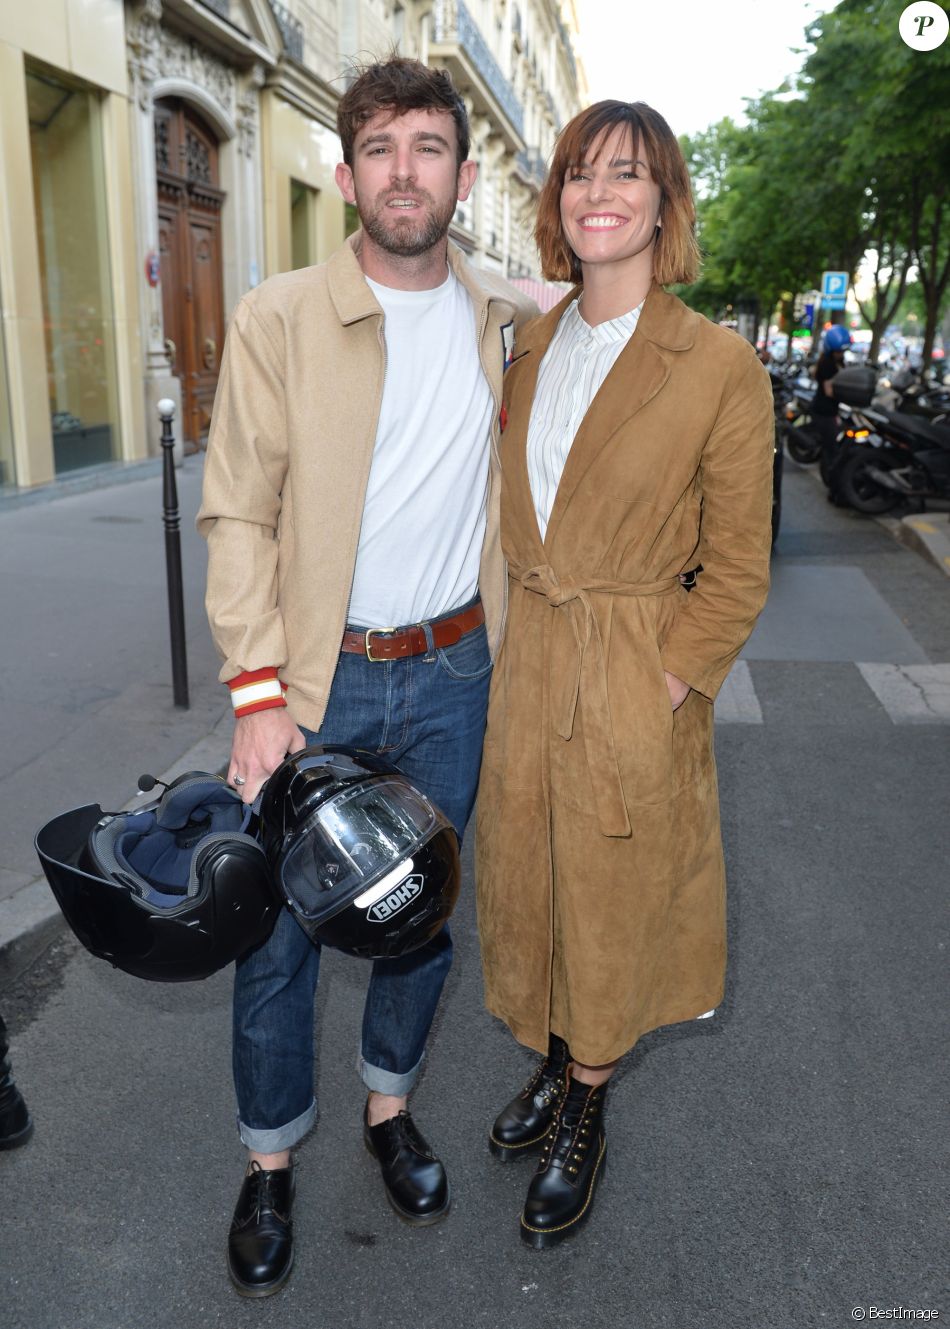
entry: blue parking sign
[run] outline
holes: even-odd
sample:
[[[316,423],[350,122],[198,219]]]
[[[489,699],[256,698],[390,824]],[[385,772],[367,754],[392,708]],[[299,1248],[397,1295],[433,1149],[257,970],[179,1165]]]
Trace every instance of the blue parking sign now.
[[[849,283],[849,273],[841,271],[824,271],[822,279],[821,293],[824,300],[842,300],[842,306],[847,294]]]

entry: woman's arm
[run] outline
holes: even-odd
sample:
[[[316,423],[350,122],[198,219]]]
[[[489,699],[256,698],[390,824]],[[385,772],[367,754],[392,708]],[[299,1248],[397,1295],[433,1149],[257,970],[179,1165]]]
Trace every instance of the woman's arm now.
[[[699,549],[694,559],[704,570],[679,610],[660,654],[665,672],[676,680],[670,690],[674,709],[677,703],[675,682],[696,689],[712,701],[764,607],[769,581],[774,423],[772,392],[767,373],[752,355],[742,356],[704,449],[700,465],[702,506]]]

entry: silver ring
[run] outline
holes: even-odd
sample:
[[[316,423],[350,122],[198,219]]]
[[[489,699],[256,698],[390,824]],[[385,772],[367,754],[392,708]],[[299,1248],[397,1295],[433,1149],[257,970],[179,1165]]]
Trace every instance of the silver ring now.
[[[233,785],[237,787],[241,787],[245,785],[246,781],[244,777],[236,773],[232,778]]]

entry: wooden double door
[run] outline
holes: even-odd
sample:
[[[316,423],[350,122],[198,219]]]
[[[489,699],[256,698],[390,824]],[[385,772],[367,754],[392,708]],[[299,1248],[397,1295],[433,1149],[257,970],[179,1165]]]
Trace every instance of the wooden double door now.
[[[224,339],[221,245],[221,213],[226,194],[219,188],[218,143],[212,131],[190,106],[177,99],[163,99],[155,103],[155,138],[164,333],[172,371],[182,382],[183,436],[189,451],[206,446]]]

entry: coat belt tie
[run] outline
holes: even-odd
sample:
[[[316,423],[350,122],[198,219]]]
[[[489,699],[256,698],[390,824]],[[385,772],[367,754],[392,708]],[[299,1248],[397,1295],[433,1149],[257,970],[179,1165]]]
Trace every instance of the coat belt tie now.
[[[572,737],[578,701],[583,696],[585,750],[602,834],[620,838],[631,834],[610,718],[605,649],[597,618],[592,609],[591,594],[604,594],[641,597],[670,595],[679,591],[679,578],[673,577],[647,583],[635,583],[594,579],[581,582],[571,578],[560,579],[550,565],[540,565],[521,572],[512,567],[509,572],[527,590],[544,596],[552,607],[569,614],[577,651],[576,669],[565,674],[560,695],[554,699],[555,721],[558,733],[566,740]]]

